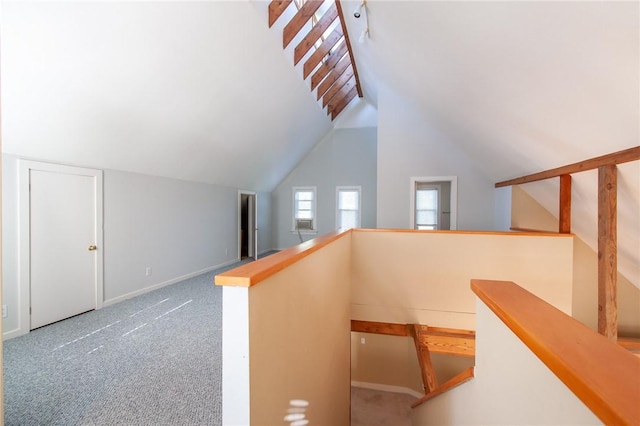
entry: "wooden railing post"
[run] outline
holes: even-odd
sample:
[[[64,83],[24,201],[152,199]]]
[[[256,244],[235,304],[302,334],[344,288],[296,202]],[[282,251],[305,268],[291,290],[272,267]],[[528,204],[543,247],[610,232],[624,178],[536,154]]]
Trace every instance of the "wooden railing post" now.
[[[571,233],[571,198],[572,178],[570,174],[560,175],[559,207],[559,233]]]
[[[598,332],[613,341],[617,341],[617,228],[617,169],[615,165],[605,165],[598,168]]]

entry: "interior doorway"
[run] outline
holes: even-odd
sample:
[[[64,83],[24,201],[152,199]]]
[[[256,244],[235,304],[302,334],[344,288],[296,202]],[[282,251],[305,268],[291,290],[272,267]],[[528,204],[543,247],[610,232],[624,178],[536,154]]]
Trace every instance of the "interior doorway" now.
[[[453,230],[457,229],[457,176],[447,176],[443,177],[411,177],[410,229],[416,229],[447,230]]]
[[[258,229],[257,224],[257,195],[255,192],[243,191],[239,191],[239,240],[238,244],[239,250],[239,259],[245,259],[250,258],[257,259],[257,241],[258,243],[257,233]]]

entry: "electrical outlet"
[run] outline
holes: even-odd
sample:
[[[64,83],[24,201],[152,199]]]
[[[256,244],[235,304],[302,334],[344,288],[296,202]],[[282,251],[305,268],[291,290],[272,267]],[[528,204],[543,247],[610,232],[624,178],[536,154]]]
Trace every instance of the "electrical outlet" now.
[[[7,305],[2,305],[2,318],[7,318],[8,314],[7,313]]]
[[[229,248],[225,249],[225,256],[229,254],[228,253],[229,249],[227,249]]]
[[[146,275],[147,277],[152,275],[152,268],[150,267],[146,267]]]
[[[364,345],[365,343],[365,339],[363,336],[360,341],[360,343]]]

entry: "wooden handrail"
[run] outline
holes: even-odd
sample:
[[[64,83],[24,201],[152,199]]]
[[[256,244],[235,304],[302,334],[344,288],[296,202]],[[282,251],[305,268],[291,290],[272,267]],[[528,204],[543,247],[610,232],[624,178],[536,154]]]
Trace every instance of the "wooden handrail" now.
[[[278,272],[336,240],[346,235],[351,233],[351,229],[347,230],[338,230],[308,241],[266,257],[215,276],[215,285],[230,286],[250,287],[257,284],[272,275]]]
[[[598,417],[606,424],[640,424],[640,360],[624,349],[532,294],[511,282],[499,281],[471,280],[471,288],[476,294],[571,391]]]
[[[500,182],[495,184],[495,188],[517,185],[539,181],[585,171],[596,169],[603,166],[621,164],[627,162],[640,160],[640,146],[636,146],[628,149],[601,156],[564,166],[532,174]]]

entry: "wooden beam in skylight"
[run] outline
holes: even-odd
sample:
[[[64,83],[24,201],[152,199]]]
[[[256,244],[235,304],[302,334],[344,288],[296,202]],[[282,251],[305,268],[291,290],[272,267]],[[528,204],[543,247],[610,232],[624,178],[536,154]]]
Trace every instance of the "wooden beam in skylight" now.
[[[269,6],[269,27],[271,27],[283,13],[286,9],[292,2],[292,0],[273,0]]]
[[[351,59],[355,77],[356,83],[357,92],[359,97],[363,97],[363,93],[361,88],[357,69],[348,33],[340,0],[335,0],[341,25],[344,32],[345,42],[347,46],[349,55]]]
[[[311,18],[320,7],[325,0],[307,0],[292,19],[285,27],[283,31],[283,47],[285,49],[302,28]]]
[[[346,83],[346,84],[342,86],[336,94],[331,99],[328,104],[327,113],[329,115],[335,111],[337,107],[352,89],[355,87],[356,83],[355,78],[353,78]]]
[[[322,60],[331,50],[343,37],[342,27],[337,27],[324,41],[320,46],[307,60],[304,64],[303,71],[303,78],[306,79],[309,75],[317,66]]]
[[[358,93],[357,91],[357,87],[353,87],[342,99],[334,108],[331,113],[331,120],[334,120],[344,109],[353,99],[357,97]]]
[[[315,89],[322,81],[327,75],[338,63],[344,56],[347,52],[347,48],[345,43],[343,42],[318,69],[314,74],[311,79],[311,90]]]
[[[355,79],[353,79],[354,75],[352,66],[350,65],[344,72],[335,82],[323,97],[323,107],[325,107],[334,96],[339,93],[343,86],[345,86],[352,79],[355,86]]]
[[[333,4],[322,17],[313,28],[296,47],[294,51],[294,64],[297,64],[317,41],[329,28],[338,16],[335,4]]]
[[[331,70],[329,74],[322,82],[318,87],[317,96],[318,100],[324,95],[345,71],[351,63],[349,56],[345,55],[338,63],[333,70]]]

